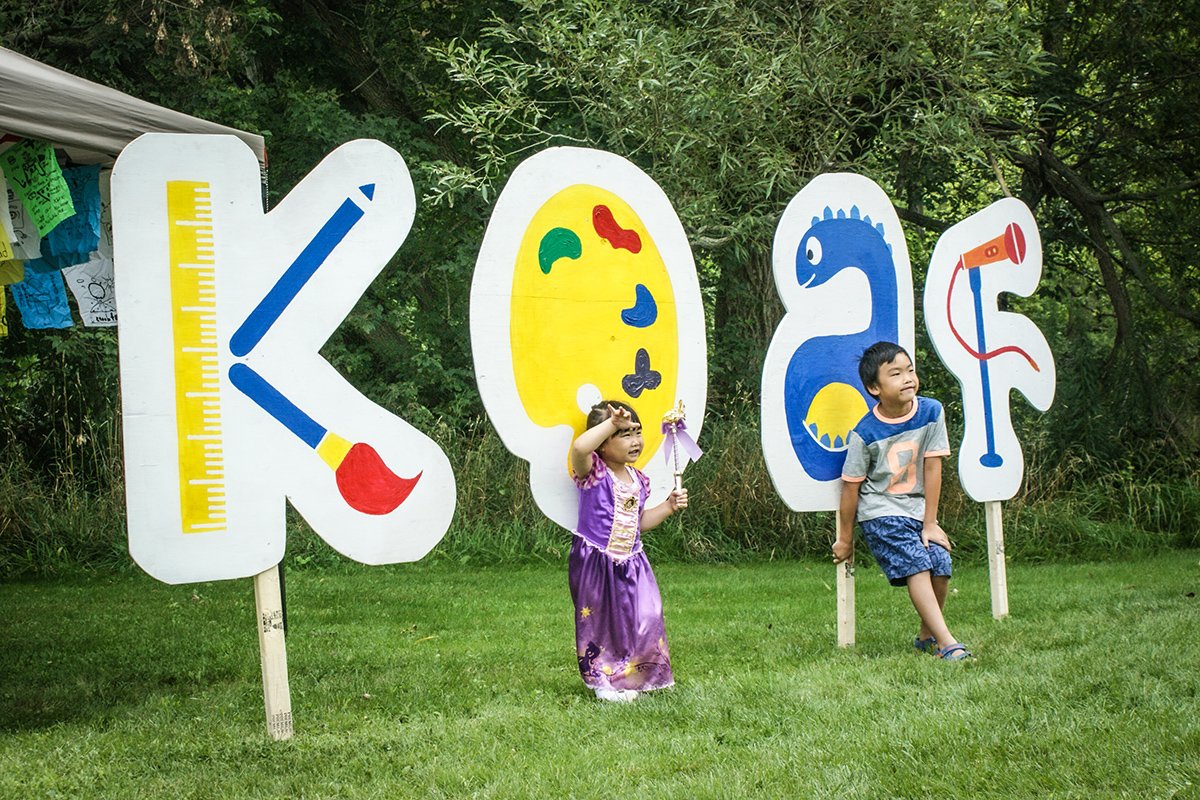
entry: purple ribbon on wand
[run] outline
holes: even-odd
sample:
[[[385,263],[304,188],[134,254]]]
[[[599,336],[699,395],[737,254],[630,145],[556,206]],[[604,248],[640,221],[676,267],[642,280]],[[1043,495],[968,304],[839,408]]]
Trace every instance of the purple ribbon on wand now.
[[[702,456],[702,451],[687,431],[683,404],[680,400],[676,407],[663,416],[662,431],[671,449],[664,448],[664,461],[670,464],[673,457],[674,471],[674,487],[677,491],[682,488],[681,474],[688,461],[698,460]],[[684,461],[680,463],[680,450],[681,446],[685,453]]]

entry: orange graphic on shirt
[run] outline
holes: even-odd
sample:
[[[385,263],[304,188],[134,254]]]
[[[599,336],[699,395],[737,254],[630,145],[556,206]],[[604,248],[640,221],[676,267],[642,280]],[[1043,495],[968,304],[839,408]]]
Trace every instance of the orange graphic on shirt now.
[[[893,476],[887,489],[887,493],[898,494],[903,494],[911,492],[917,484],[916,461],[918,446],[916,441],[898,441],[891,445],[887,453],[888,464]],[[907,463],[902,464],[902,458],[906,453],[908,457]]]

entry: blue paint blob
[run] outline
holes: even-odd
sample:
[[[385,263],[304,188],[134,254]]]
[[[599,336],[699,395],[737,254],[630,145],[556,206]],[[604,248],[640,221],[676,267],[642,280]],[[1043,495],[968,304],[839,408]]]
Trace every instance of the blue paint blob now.
[[[650,291],[645,285],[637,284],[635,288],[635,302],[633,307],[621,311],[621,319],[627,325],[637,328],[644,328],[654,324],[657,318],[657,305]]]

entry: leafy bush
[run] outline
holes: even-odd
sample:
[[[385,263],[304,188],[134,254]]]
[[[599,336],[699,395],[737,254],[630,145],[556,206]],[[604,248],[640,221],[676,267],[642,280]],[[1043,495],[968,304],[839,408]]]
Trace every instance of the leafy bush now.
[[[1200,476],[1183,468],[1138,469],[1133,459],[1115,471],[1079,455],[1048,460],[1037,435],[1030,435],[1024,491],[1002,505],[1006,552],[1014,560],[1105,559],[1165,548],[1200,546]],[[701,439],[707,455],[688,469],[685,478],[692,500],[690,507],[646,535],[646,547],[652,558],[661,561],[718,562],[826,557],[834,532],[833,513],[793,513],[779,500],[763,463],[756,409],[743,397],[709,420]],[[4,450],[0,469],[0,576],[59,574],[82,569],[128,569],[120,452],[114,425],[92,426],[71,449],[63,445],[64,471],[55,476],[35,469],[15,443]],[[571,533],[548,521],[536,507],[528,485],[528,465],[508,452],[488,422],[478,418],[459,428],[437,419],[426,430],[450,456],[457,480],[457,511],[450,530],[428,558],[470,564],[564,562],[571,545]],[[961,492],[951,458],[945,473],[941,520],[955,543],[957,559],[986,560],[984,508]],[[300,569],[331,566],[345,561],[290,510],[286,564]]]

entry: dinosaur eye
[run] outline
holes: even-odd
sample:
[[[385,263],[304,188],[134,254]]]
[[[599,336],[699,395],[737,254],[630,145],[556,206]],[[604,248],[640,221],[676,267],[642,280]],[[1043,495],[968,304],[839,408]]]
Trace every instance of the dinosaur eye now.
[[[822,248],[819,239],[812,237],[808,241],[805,253],[806,258],[811,265],[816,266],[820,263],[822,256]]]

